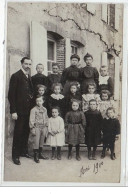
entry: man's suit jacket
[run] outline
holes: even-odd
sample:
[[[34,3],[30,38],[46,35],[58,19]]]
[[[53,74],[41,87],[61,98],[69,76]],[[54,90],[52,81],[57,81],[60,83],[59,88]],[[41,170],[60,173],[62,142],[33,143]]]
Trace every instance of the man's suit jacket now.
[[[9,88],[8,97],[10,104],[10,112],[11,114],[16,112],[19,115],[28,115],[30,112],[32,99],[33,97],[33,87],[30,76],[27,78],[25,74],[24,74],[22,70],[19,70],[19,71],[15,73],[11,76]]]

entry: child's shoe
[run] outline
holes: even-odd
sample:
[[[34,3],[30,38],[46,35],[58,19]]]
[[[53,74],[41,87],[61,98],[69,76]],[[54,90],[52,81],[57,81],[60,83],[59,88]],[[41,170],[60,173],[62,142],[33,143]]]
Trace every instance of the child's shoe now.
[[[68,154],[68,159],[71,160],[72,159],[72,155],[70,151]]]
[[[116,153],[111,153],[111,159],[114,160],[116,159],[115,154]]]
[[[43,151],[42,147],[40,147],[39,150],[39,158],[41,159],[48,160],[49,158],[48,157],[44,155],[42,151]]]
[[[88,159],[91,160],[92,160],[92,158],[91,151],[88,151]]]
[[[80,161],[81,159],[80,155],[79,154],[79,146],[76,146],[76,160]]]
[[[92,160],[96,160],[95,151],[93,151],[92,156]]]
[[[37,163],[41,162],[39,160],[39,151],[40,150],[36,149],[34,151],[34,161]]]

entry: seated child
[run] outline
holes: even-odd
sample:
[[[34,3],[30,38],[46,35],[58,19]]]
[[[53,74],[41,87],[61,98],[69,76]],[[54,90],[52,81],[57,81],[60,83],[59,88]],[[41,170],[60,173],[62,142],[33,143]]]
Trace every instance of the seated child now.
[[[79,91],[80,88],[79,87],[78,82],[72,82],[70,86],[70,91],[68,95],[66,97],[66,105],[67,109],[66,107],[67,112],[71,110],[72,110],[71,104],[72,106],[72,100],[75,99],[81,101],[82,99],[81,93]],[[81,110],[81,107],[80,108]]]
[[[106,111],[109,107],[115,107],[115,105],[114,100],[110,100],[110,92],[107,90],[102,90],[101,93],[101,100],[99,104],[99,109],[103,118],[107,118]]]
[[[60,117],[61,115],[63,119],[65,115],[65,111],[66,109],[65,105],[66,101],[65,103],[65,98],[61,93],[62,89],[62,85],[59,83],[55,83],[54,85],[53,83],[52,90],[53,92],[50,96],[48,100],[48,116],[50,117],[52,116],[51,111],[52,107],[57,106],[60,108]]]
[[[38,73],[33,76],[32,77],[32,81],[34,89],[35,95],[37,95],[37,85],[39,84],[43,85],[47,87],[47,77],[43,74],[42,74],[44,70],[44,68],[43,64],[37,64],[36,68],[37,72]]]
[[[65,143],[65,134],[64,123],[63,119],[59,116],[59,107],[53,107],[51,111],[52,111],[52,117],[49,119],[48,130],[47,144],[51,146],[52,148],[52,160],[56,159],[55,158],[55,150],[57,146],[57,159],[60,160],[61,160],[61,148]]]
[[[100,95],[101,93],[101,91],[104,90],[108,90],[110,92],[110,96],[113,96],[114,88],[112,79],[108,74],[108,67],[106,66],[101,66],[100,71],[99,82],[99,86],[98,91]]]
[[[92,99],[91,101],[90,99],[89,106],[89,110],[85,112],[86,121],[85,134],[85,144],[87,145],[88,149],[88,159],[91,160],[96,160],[96,156],[95,156],[97,145],[101,144],[101,138],[102,122],[102,117],[100,111],[97,110],[97,105],[96,100]],[[93,151],[91,154],[91,147],[93,147]]]
[[[57,63],[53,63],[52,66],[52,71],[54,72],[49,75],[48,76],[48,86],[49,94],[53,93],[52,92],[52,84],[55,83],[60,83],[61,81],[61,74],[59,72],[59,64]]]
[[[102,129],[103,133],[103,149],[102,153],[101,158],[104,158],[105,156],[105,152],[107,147],[109,147],[111,152],[111,159],[114,160],[115,160],[116,157],[115,156],[114,149],[115,145],[115,141],[116,137],[120,134],[120,124],[118,119],[114,117],[115,112],[113,108],[111,107],[110,106],[107,110],[106,114],[107,114],[108,119],[104,118],[103,121],[103,125]]]
[[[73,100],[72,103],[72,110],[67,113],[65,117],[65,123],[66,137],[66,141],[68,144],[68,158],[70,161],[72,157],[72,153],[71,153],[73,145],[75,145],[76,149],[76,158],[79,162],[81,159],[79,153],[80,146],[79,145],[80,143],[84,143],[84,130],[86,123],[85,117],[83,112],[79,110],[79,103],[81,103],[77,100]]]
[[[91,99],[95,99],[97,104],[97,109],[98,107],[98,106],[101,100],[100,97],[100,95],[95,93],[96,89],[96,84],[94,83],[92,83],[88,84],[87,90],[88,88],[88,93],[87,94],[83,94],[82,97],[82,109],[84,113],[85,111],[89,110],[89,102]]]
[[[29,124],[30,128],[30,135],[33,141],[34,155],[34,161],[37,163],[41,162],[38,160],[40,159],[47,159],[49,158],[44,155],[43,154],[43,149],[44,141],[47,135],[48,131],[47,126],[48,128],[48,119],[47,112],[46,108],[43,107],[43,100],[42,96],[38,95],[36,98],[36,105],[32,110],[31,108]]]

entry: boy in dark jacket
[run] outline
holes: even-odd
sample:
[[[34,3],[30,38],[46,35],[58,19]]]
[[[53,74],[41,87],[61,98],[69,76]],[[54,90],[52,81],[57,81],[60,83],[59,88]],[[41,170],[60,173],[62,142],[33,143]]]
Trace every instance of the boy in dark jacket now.
[[[114,113],[115,113],[114,109],[111,107],[109,108],[108,108],[106,113],[108,117],[108,118],[103,119],[103,128],[102,126],[103,130],[103,149],[101,157],[102,158],[106,157],[105,156],[105,152],[107,147],[109,147],[111,152],[111,159],[114,160],[115,160],[116,156],[115,158],[114,148],[115,146],[115,142],[116,136],[117,138],[120,133],[120,124],[118,119],[114,117]]]

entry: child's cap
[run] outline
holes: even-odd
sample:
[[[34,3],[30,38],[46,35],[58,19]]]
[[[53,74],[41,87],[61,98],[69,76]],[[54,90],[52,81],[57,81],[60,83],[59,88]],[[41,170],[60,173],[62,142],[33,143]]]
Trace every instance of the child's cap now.
[[[84,61],[86,61],[86,57],[87,58],[91,57],[93,59],[92,55],[88,53],[84,56]]]
[[[77,60],[80,61],[80,57],[76,54],[74,54],[70,57],[71,61],[73,58],[79,59]]]

